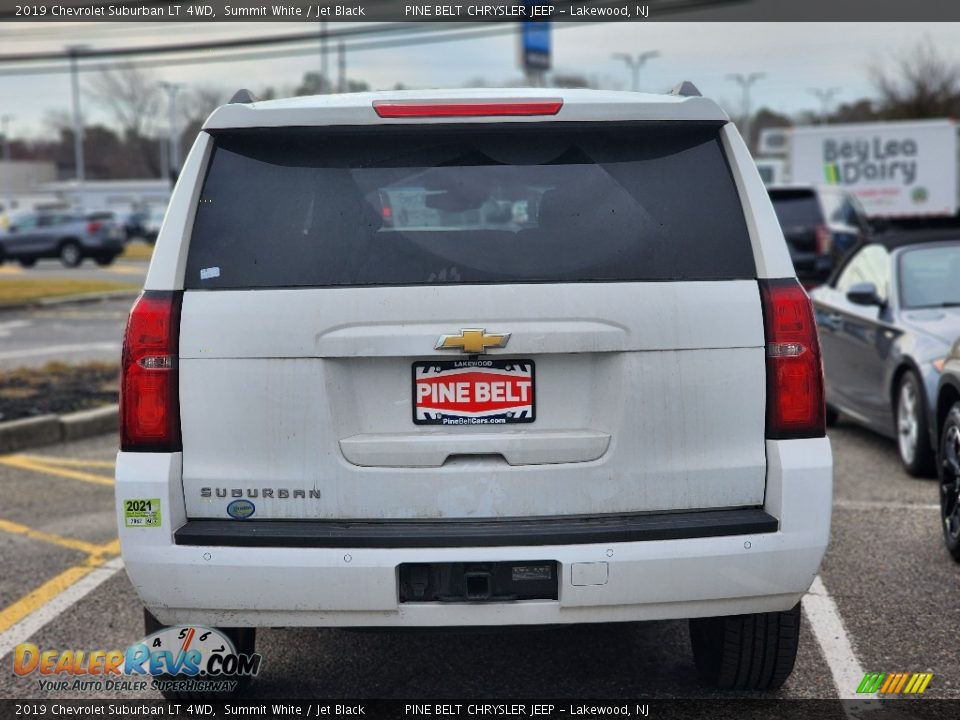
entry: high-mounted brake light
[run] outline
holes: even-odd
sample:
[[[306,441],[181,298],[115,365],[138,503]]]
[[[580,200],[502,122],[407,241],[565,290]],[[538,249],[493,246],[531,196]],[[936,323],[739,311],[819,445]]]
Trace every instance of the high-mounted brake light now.
[[[182,292],[144,291],[135,302],[129,316],[124,339],[121,373],[120,413],[121,427],[121,450],[126,451],[157,452],[175,452],[181,450],[180,415],[178,393],[178,341]]]
[[[792,279],[760,280],[760,287],[765,328],[767,389],[767,407],[766,436],[770,439],[782,439],[823,437],[825,433],[825,400],[821,356],[815,317],[810,299],[797,281]]]
[[[433,102],[407,101],[373,101],[373,108],[380,118],[471,117],[498,116],[538,116],[557,115],[564,102],[559,99],[538,101],[504,101],[500,102],[468,101]]]

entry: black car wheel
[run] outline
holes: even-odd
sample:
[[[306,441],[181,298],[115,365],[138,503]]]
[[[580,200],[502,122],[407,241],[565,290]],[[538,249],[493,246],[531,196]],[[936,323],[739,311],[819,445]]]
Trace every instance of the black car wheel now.
[[[909,474],[916,477],[927,477],[933,474],[934,466],[934,452],[930,444],[925,407],[920,381],[911,369],[904,373],[899,382],[895,402],[895,421],[900,458],[904,467]]]
[[[59,255],[62,264],[66,267],[74,268],[80,265],[82,261],[83,257],[80,247],[75,241],[66,241],[61,245]]]
[[[946,548],[955,561],[960,562],[960,403],[955,403],[949,412],[941,434],[940,447],[940,466],[939,470],[941,522]]]
[[[702,679],[712,686],[724,690],[775,690],[781,686],[793,670],[798,649],[801,611],[799,603],[789,611],[750,614],[737,616],[693,619],[689,621],[690,636],[696,668]]]

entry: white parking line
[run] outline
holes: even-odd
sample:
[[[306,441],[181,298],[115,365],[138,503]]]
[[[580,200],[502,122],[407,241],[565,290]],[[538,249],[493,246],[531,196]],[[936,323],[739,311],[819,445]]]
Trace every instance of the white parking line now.
[[[119,352],[122,344],[115,342],[100,342],[98,343],[89,343],[65,345],[45,346],[12,351],[0,352],[0,360],[17,359],[41,355],[61,354],[94,351],[114,351]]]
[[[819,574],[802,602],[805,615],[825,657],[840,699],[858,699],[856,691],[865,674],[854,652],[841,617]]]
[[[91,571],[85,576],[1,634],[0,635],[0,659],[14,651],[17,645],[27,640],[49,623],[68,610],[87,595],[113,576],[123,568],[122,557],[116,557]]]
[[[858,510],[873,510],[884,509],[907,510],[923,510],[927,511],[940,509],[939,504],[929,503],[914,503],[891,501],[871,501],[843,500],[835,499],[833,503],[834,508]]]

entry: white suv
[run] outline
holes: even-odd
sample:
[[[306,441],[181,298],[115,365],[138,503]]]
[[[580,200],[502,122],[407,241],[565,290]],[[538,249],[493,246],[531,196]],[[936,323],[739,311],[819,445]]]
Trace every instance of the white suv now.
[[[694,658],[704,680],[723,688],[774,689],[790,675],[797,649],[801,597],[814,579],[829,539],[833,463],[826,433],[820,352],[810,303],[796,278],[777,218],[743,140],[722,110],[686,82],[669,95],[553,89],[389,92],[255,102],[244,92],[211,115],[186,161],[166,216],[142,294],[130,313],[123,358],[121,451],[118,455],[116,493],[124,562],[148,613],[148,629],[183,623],[225,627],[250,650],[255,626],[471,626],[614,622],[689,618]]]

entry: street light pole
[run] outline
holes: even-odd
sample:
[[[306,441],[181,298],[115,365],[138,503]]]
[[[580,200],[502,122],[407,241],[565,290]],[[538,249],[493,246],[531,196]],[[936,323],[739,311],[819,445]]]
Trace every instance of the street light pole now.
[[[826,124],[830,102],[836,95],[840,93],[840,88],[836,87],[828,88],[813,88],[809,89],[810,93],[817,97],[821,104],[820,119],[820,124]]]
[[[76,181],[79,190],[85,182],[85,166],[83,141],[84,135],[81,113],[81,103],[79,81],[78,55],[88,48],[84,45],[71,45],[66,48],[70,61],[72,94],[74,135],[74,156],[76,171]]]
[[[330,92],[331,85],[328,80],[329,69],[327,39],[327,21],[320,21],[320,42],[321,64],[321,73],[320,94],[326,94]]]
[[[161,82],[160,87],[168,94],[169,108],[169,166],[171,175],[178,173],[180,160],[179,137],[176,120],[176,97],[183,84],[177,83]]]
[[[765,73],[759,72],[755,72],[747,75],[736,73],[727,75],[727,79],[734,81],[741,87],[742,91],[743,131],[744,139],[749,149],[751,142],[751,108],[750,87],[757,81],[765,77]]]
[[[615,53],[611,56],[615,59],[624,61],[632,73],[632,91],[639,92],[639,74],[640,70],[645,64],[649,60],[660,56],[659,51],[647,51],[634,56],[627,53]]]

